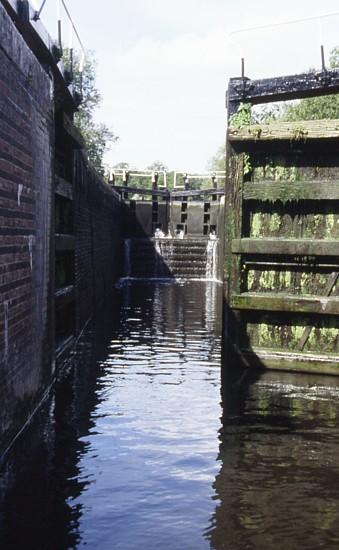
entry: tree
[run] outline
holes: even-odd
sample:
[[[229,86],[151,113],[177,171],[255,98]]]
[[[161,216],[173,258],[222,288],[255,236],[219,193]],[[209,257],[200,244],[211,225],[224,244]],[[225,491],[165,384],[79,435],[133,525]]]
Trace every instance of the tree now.
[[[289,105],[284,108],[281,118],[287,121],[326,119],[335,119],[339,118],[339,94],[335,95],[331,95],[304,99],[296,104]],[[334,48],[330,54],[330,68],[335,69],[339,68],[339,48]]]
[[[105,171],[103,160],[105,152],[109,149],[110,145],[118,140],[118,136],[104,123],[99,123],[95,121],[95,111],[102,101],[101,95],[96,85],[96,60],[93,52],[89,50],[86,54],[82,75],[80,71],[80,60],[77,54],[73,55],[73,84],[76,90],[81,93],[82,100],[78,110],[74,116],[74,122],[76,126],[82,134],[85,142],[87,155],[89,160],[99,173],[103,175]],[[63,58],[66,66],[70,67],[70,53],[68,49],[64,49]]]
[[[339,94],[331,95],[305,99],[285,105],[273,104],[262,107],[258,111],[253,111],[249,105],[249,112],[240,112],[238,116],[243,117],[249,114],[251,120],[243,123],[247,124],[251,123],[256,124],[268,124],[278,120],[291,121],[306,120],[329,119],[339,119]],[[226,162],[226,154],[224,145],[222,145],[210,161],[208,165],[208,169],[213,170],[224,170]],[[330,69],[339,69],[339,47],[332,49],[330,56]],[[246,103],[241,109],[245,110]]]
[[[223,171],[225,170],[226,162],[226,147],[224,143],[217,151],[213,157],[210,160],[208,164],[208,170],[213,171]]]

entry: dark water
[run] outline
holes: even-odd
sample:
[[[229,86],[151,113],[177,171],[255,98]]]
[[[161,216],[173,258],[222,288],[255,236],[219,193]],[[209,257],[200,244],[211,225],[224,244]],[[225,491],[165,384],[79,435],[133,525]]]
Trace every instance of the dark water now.
[[[339,380],[328,377],[312,377],[278,373],[259,375],[237,372],[220,377],[221,287],[212,283],[160,284],[133,284],[120,289],[108,317],[87,333],[74,359],[74,370],[58,387],[56,395],[17,444],[3,472],[0,487],[0,547],[10,550],[61,550],[70,548],[151,550],[160,549],[296,549],[339,548]]]

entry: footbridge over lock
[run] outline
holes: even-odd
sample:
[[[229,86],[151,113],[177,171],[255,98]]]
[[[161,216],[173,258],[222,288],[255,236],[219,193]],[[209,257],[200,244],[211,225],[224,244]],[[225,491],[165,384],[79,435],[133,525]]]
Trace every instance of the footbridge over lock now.
[[[174,172],[172,190],[167,187],[168,178],[165,172],[123,171],[111,172],[110,183],[121,196],[123,213],[122,233],[123,243],[123,268],[122,277],[132,279],[167,279],[222,281],[223,271],[222,264],[224,224],[224,172],[209,172],[201,174],[184,172]]]

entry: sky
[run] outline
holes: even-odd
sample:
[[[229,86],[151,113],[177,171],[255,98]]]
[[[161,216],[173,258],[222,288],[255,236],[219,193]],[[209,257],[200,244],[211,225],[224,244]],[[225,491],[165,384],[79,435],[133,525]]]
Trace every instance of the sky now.
[[[103,99],[96,116],[98,121],[105,122],[120,138],[105,158],[110,167],[119,162],[127,162],[135,168],[143,169],[158,159],[171,169],[183,171],[205,171],[210,159],[224,142],[226,125],[225,94],[229,77],[240,76],[241,56],[245,58],[245,75],[253,79],[302,72],[311,67],[320,68],[320,43],[324,44],[327,58],[332,47],[339,45],[339,15],[281,26],[272,26],[282,22],[339,12],[338,0],[324,0],[320,3],[314,0],[286,0],[279,2],[272,0],[123,0],[65,0],[86,49],[94,50],[98,62],[97,73],[97,84]],[[51,35],[56,36],[56,0],[47,0],[41,18]],[[63,37],[67,45],[69,34],[69,26],[63,13]],[[267,29],[244,30],[263,25],[270,25]],[[40,4],[42,0],[31,0],[33,4]]]

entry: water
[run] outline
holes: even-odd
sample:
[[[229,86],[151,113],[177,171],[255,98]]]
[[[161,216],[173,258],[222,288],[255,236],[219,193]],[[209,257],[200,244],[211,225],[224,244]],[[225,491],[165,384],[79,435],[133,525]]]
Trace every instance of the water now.
[[[157,549],[192,550],[208,549],[247,550],[339,548],[338,454],[339,450],[339,382],[336,378],[276,373],[259,374],[225,370],[220,384],[221,287],[214,283],[172,284],[128,284],[119,289],[110,315],[87,334],[74,359],[74,370],[58,387],[56,395],[17,444],[2,472],[0,488],[0,547],[9,550],[60,550],[72,548],[153,550]]]
[[[216,240],[210,240],[207,242],[206,257],[206,280],[218,281],[218,264],[217,266],[218,259],[217,248],[218,244]]]

